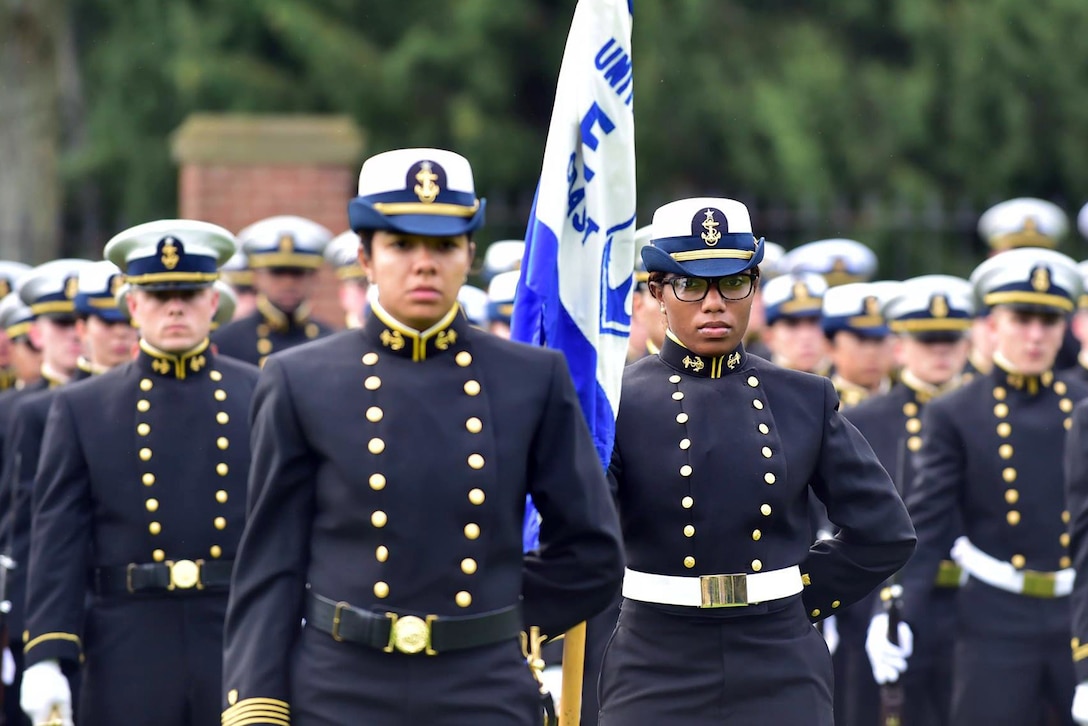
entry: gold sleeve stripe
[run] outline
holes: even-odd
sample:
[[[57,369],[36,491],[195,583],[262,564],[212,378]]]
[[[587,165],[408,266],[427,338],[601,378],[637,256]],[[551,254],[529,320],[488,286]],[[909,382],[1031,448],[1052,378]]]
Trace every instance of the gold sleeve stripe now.
[[[238,709],[231,709],[224,712],[222,717],[224,721],[229,721],[246,715],[250,715],[256,711],[272,713],[280,717],[286,717],[290,715],[289,709],[285,707],[274,706],[265,704],[248,704]]]
[[[24,653],[28,652],[34,647],[44,642],[55,640],[62,640],[72,642],[81,650],[81,640],[79,636],[68,633],[55,632],[53,633],[46,633],[38,636],[28,641],[24,647]]]
[[[222,726],[249,726],[253,724],[266,724],[270,726],[290,726],[290,708],[288,703],[282,700],[267,698],[249,698],[238,702],[224,711],[221,718]]]
[[[289,719],[270,715],[255,714],[253,716],[230,722],[229,726],[291,726]]]
[[[231,706],[224,711],[224,716],[228,715],[232,712],[253,705],[258,704],[281,709],[289,711],[289,704],[285,701],[278,699],[255,697],[244,699]]]
[[[1088,644],[1084,644],[1073,650],[1073,661],[1078,662],[1088,657]]]

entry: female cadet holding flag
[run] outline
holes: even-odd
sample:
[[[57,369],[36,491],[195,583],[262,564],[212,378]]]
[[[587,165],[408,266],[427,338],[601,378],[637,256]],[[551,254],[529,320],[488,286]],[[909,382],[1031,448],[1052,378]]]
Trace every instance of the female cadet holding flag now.
[[[519,633],[531,625],[553,637],[604,608],[618,589],[622,568],[618,522],[600,463],[561,354],[513,343],[470,327],[456,299],[473,257],[472,233],[483,223],[484,203],[475,195],[470,165],[462,156],[438,149],[404,149],[379,154],[362,165],[358,197],[349,204],[350,227],[361,237],[360,261],[378,292],[362,328],[269,357],[253,400],[253,458],[247,526],[239,549],[226,628],[223,726],[357,724],[372,726],[470,723],[523,726],[540,723],[538,692],[519,646]],[[522,555],[522,525],[526,494],[531,494],[543,517],[538,554]]]
[[[611,469],[628,558],[620,620],[604,657],[600,680],[601,726],[678,723],[741,726],[771,724],[826,726],[832,725],[832,668],[826,645],[812,624],[863,596],[908,560],[916,541],[910,520],[892,482],[861,435],[837,411],[838,398],[827,379],[783,369],[745,352],[742,346],[765,243],[753,236],[746,206],[729,199],[700,198],[677,201],[656,210],[651,243],[642,252],[652,291],[668,322],[667,336],[660,353],[629,366],[625,371]],[[840,534],[813,545],[807,512],[812,494],[824,503]]]

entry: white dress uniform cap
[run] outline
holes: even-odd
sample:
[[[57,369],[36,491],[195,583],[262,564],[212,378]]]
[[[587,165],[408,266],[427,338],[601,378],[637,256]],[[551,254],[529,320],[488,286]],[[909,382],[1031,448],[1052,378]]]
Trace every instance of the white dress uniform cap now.
[[[855,240],[843,238],[832,238],[806,243],[786,253],[779,263],[780,273],[809,272],[823,275],[830,286],[834,286],[856,282],[865,282],[871,280],[877,270],[877,257],[871,249],[862,243]]]
[[[125,272],[126,282],[148,290],[167,289],[194,289],[208,286],[219,277],[219,266],[227,262],[236,251],[237,247],[234,236],[227,230],[217,225],[196,220],[168,219],[137,225],[114,236],[105,246],[105,257]]]
[[[1023,197],[1002,202],[992,207],[982,214],[978,223],[978,232],[992,249],[1000,251],[1022,247],[1055,248],[1068,231],[1069,223],[1066,213],[1058,206],[1042,199]]]
[[[646,269],[641,253],[642,249],[650,244],[652,232],[652,225],[646,225],[636,230],[634,235],[635,247],[635,268],[634,273],[636,283],[647,283],[649,274]]]
[[[48,262],[33,268],[19,279],[18,292],[24,304],[28,305],[35,316],[42,315],[52,315],[71,316],[75,314],[75,301],[79,287],[79,276],[81,269],[94,264],[92,261],[83,259],[61,259]]]
[[[883,338],[890,332],[881,309],[894,290],[891,286],[868,283],[848,283],[829,288],[823,297],[822,324],[825,334],[832,335],[836,332],[844,330],[866,337]]]
[[[0,299],[0,328],[7,334],[9,338],[14,339],[27,334],[34,317],[33,313],[30,309],[21,299],[17,292],[11,292]]]
[[[525,248],[525,240],[515,240],[500,240],[492,242],[487,248],[484,254],[483,271],[484,278],[488,280],[501,273],[519,270],[523,260]]]
[[[782,273],[780,264],[786,253],[782,245],[768,241],[764,243],[765,250],[763,259],[760,265],[761,278],[765,281],[778,276]]]
[[[773,324],[783,318],[820,318],[822,313],[822,302],[828,286],[824,278],[816,273],[797,273],[775,277],[761,285],[761,291],[767,325]]]
[[[1067,313],[1073,310],[1083,291],[1081,275],[1076,262],[1067,256],[1053,250],[1038,248],[1017,248],[992,257],[973,270],[970,280],[973,287],[976,304],[985,306],[1006,305],[1031,312],[1056,313]]]
[[[921,334],[954,331],[964,332],[970,328],[975,309],[972,285],[967,280],[949,275],[933,274],[908,279],[902,283],[898,293],[885,303],[883,312],[892,331],[898,333]]]
[[[329,242],[324,251],[325,258],[335,270],[337,275],[341,280],[365,278],[365,273],[359,261],[360,237],[354,232],[349,230],[338,235]]]
[[[248,257],[243,250],[237,250],[220,268],[221,278],[236,289],[252,288],[254,284],[254,274],[249,265]]]
[[[82,315],[93,315],[111,322],[123,322],[128,320],[127,309],[122,309],[117,303],[117,292],[124,284],[124,276],[121,270],[113,263],[107,260],[102,260],[82,267],[79,271],[77,293],[75,300],[75,311]]]
[[[1080,208],[1077,218],[1078,229],[1083,237],[1088,238],[1088,204],[1086,204]]]
[[[9,261],[0,261],[0,298],[2,298],[17,288],[19,280],[28,272],[32,269],[31,266],[19,262]]]
[[[656,209],[652,222],[651,244],[640,250],[647,272],[662,272],[701,277],[716,277],[733,275],[755,268],[763,261],[766,241],[754,238],[749,212],[743,203],[730,199],[705,197],[677,200]]]
[[[489,284],[488,293],[489,302],[488,307],[488,316],[490,320],[509,323],[512,315],[514,300],[520,275],[520,271],[510,271],[495,276]]]
[[[465,316],[471,324],[480,327],[485,327],[489,321],[488,316],[488,309],[489,297],[485,291],[477,287],[466,284],[460,288],[458,295],[458,301]]]
[[[247,256],[251,269],[273,267],[314,269],[321,266],[324,260],[323,254],[326,246],[333,236],[330,230],[314,221],[300,216],[282,215],[260,220],[246,227],[238,233],[238,240]]]

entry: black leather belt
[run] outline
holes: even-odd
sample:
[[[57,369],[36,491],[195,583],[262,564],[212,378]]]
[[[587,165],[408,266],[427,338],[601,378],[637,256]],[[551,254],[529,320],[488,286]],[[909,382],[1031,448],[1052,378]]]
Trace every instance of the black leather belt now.
[[[306,624],[332,636],[334,640],[364,645],[387,652],[397,651],[410,654],[422,653],[436,655],[441,652],[473,648],[517,638],[523,628],[521,608],[517,605],[481,615],[460,617],[403,615],[390,612],[381,614],[355,608],[345,602],[337,602],[311,592],[306,603]]]
[[[233,561],[218,560],[207,562],[200,560],[179,560],[160,563],[134,564],[114,567],[96,568],[93,573],[93,584],[95,592],[100,595],[132,594],[151,592],[168,592],[198,590],[226,590],[230,584]]]

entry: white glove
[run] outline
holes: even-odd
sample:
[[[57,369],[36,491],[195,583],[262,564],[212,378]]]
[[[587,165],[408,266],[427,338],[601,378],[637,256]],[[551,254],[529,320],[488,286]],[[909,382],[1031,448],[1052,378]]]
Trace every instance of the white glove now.
[[[1072,707],[1072,716],[1075,722],[1080,726],[1088,725],[1088,681],[1077,685]]]
[[[895,645],[888,640],[888,624],[889,618],[887,613],[880,613],[873,617],[868,629],[865,647],[872,668],[874,679],[878,685],[897,681],[900,675],[907,670],[907,662],[913,652],[913,634],[906,622],[899,622],[897,630],[899,645]]]
[[[822,628],[822,633],[829,652],[832,656],[836,651],[840,641],[840,637],[837,628],[837,623],[836,618],[833,614],[821,622]]]
[[[54,711],[59,714],[63,726],[73,726],[70,685],[62,672],[58,660],[47,660],[32,665],[24,671],[20,697],[20,706],[34,725],[49,723],[54,716]]]
[[[2,653],[2,661],[0,661],[0,683],[9,688],[14,682],[16,667],[13,656],[9,647],[5,647]]]

